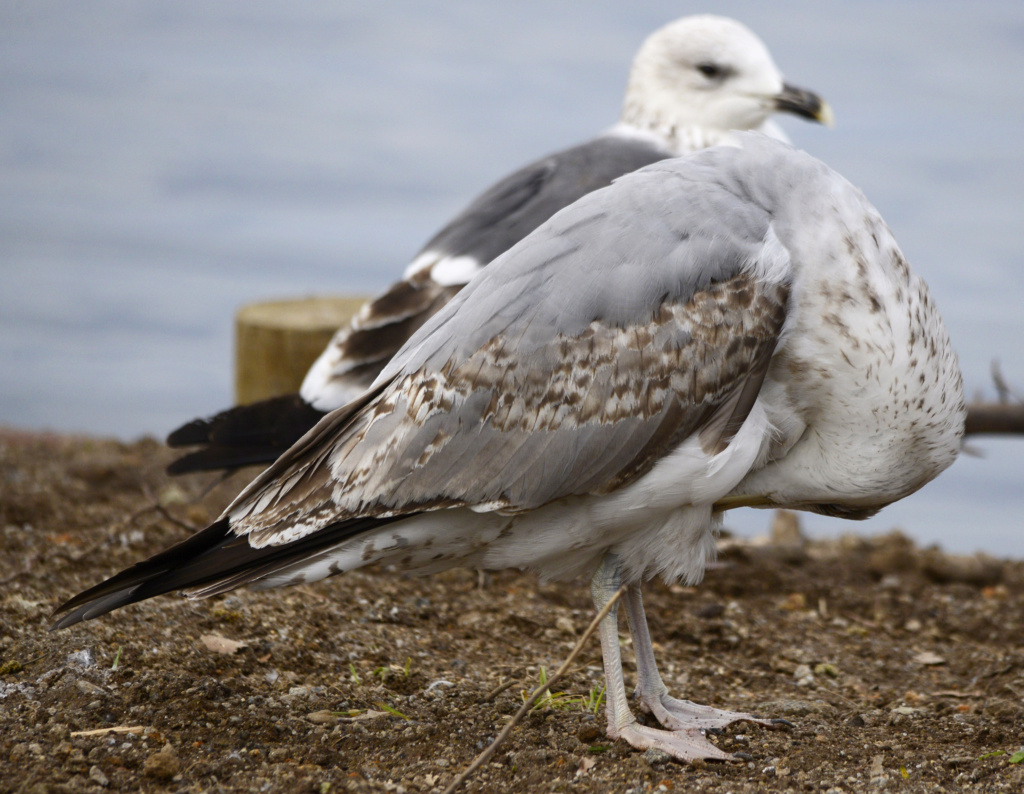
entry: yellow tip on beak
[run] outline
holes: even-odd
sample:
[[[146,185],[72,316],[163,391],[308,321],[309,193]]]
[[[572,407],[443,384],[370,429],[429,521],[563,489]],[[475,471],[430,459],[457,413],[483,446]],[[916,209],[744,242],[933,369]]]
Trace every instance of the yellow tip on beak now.
[[[821,105],[816,117],[821,124],[829,128],[835,128],[835,117],[831,107],[828,103],[822,100]]]
[[[829,104],[816,93],[785,83],[780,94],[774,96],[774,109],[779,112],[788,113],[818,122],[829,127],[834,126],[835,121],[833,112]]]

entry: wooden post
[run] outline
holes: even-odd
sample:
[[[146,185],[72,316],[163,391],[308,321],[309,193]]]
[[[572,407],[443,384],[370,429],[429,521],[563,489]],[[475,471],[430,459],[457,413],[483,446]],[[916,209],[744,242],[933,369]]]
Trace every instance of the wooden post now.
[[[349,322],[365,301],[364,297],[344,296],[329,296],[270,301],[246,305],[237,312],[235,320],[235,399],[238,404],[245,404],[275,396],[298,391],[305,374],[338,329]]]

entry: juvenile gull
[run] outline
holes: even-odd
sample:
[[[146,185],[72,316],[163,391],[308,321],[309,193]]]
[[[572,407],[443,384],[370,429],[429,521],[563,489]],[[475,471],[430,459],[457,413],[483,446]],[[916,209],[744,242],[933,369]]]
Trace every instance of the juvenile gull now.
[[[858,190],[811,156],[756,133],[740,135],[741,148],[717,147],[645,168],[581,199],[501,256],[413,336],[360,399],[331,413],[246,488],[214,525],[63,604],[59,628],[174,589],[199,598],[245,585],[264,588],[312,581],[378,561],[421,574],[457,566],[529,569],[550,580],[589,576],[598,608],[623,584],[637,667],[637,699],[665,730],[639,725],[626,700],[614,612],[601,625],[609,736],[686,759],[731,757],[704,738],[704,730],[742,720],[771,724],[769,720],[672,699],[659,676],[641,602],[641,582],[657,576],[694,585],[702,578],[722,509],[745,505],[795,508],[861,519],[918,489],[955,460],[966,414],[956,358],[924,282],[912,274],[886,225]]]
[[[620,123],[595,139],[536,161],[509,175],[482,194],[434,236],[409,265],[403,278],[363,308],[350,325],[340,330],[305,378],[301,392],[229,410],[210,418],[193,420],[168,436],[170,446],[202,446],[171,465],[172,473],[271,462],[328,412],[360,396],[407,338],[461,289],[481,268],[561,209],[617,177],[659,160],[728,141],[733,130],[757,129],[782,136],[769,117],[778,111],[828,123],[832,112],[816,94],[786,84],[763,43],[748,28],[729,18],[704,15],[682,18],[652,33],[637,53],[630,74]]]

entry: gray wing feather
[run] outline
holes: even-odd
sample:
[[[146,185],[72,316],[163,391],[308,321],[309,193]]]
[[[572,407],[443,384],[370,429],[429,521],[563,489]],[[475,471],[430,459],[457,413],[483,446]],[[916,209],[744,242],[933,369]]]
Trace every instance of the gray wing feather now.
[[[471,256],[482,264],[488,263],[527,235],[557,212],[586,194],[610,184],[615,178],[671,156],[668,150],[642,139],[609,135],[600,137],[558,152],[527,165],[500,180],[475,199],[422,247],[424,251],[434,251],[446,256]]]
[[[685,299],[714,282],[724,280],[757,257],[770,220],[769,213],[722,188],[711,190],[708,184],[680,178],[674,173],[646,169],[620,180],[614,188],[593,192],[558,214],[537,233],[521,241],[478,276],[420,330],[380,374],[382,380],[419,368],[423,359],[430,370],[453,358],[463,358],[500,333],[517,340],[519,352],[530,354],[547,343],[553,326],[566,335],[580,334],[595,318],[619,328],[639,320],[664,298]],[[457,328],[447,327],[458,312]]]
[[[670,152],[643,139],[607,135],[550,155],[510,174],[481,194],[425,244],[420,253],[432,252],[436,257],[472,257],[483,267],[558,212],[586,194],[610,184],[616,178],[670,156]],[[342,329],[330,343],[336,360],[330,380],[347,388],[346,394],[358,395],[373,382],[376,376],[413,333],[459,291],[462,285],[442,285],[431,280],[428,269],[392,284],[384,293],[366,304],[348,327]]]
[[[344,422],[324,420],[308,437],[309,451],[281,458],[228,509],[235,532],[249,532],[253,545],[283,542],[344,518],[402,514],[459,505],[487,505],[510,512],[528,510],[568,495],[607,492],[634,480],[682,440],[710,424],[709,452],[729,443],[753,403],[784,323],[789,283],[760,279],[751,274],[769,230],[769,214],[705,178],[699,191],[674,171],[643,171],[584,198],[502,256],[416,334],[377,380],[378,397]]]

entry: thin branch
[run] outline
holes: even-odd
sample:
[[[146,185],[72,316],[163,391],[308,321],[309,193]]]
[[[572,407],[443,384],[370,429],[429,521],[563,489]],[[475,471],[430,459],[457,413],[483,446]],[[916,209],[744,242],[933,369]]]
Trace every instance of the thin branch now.
[[[169,522],[194,534],[199,532],[201,528],[178,518],[171,514],[167,508],[158,503],[154,506],[156,511]]]
[[[147,484],[143,483],[140,488],[143,495],[150,503],[147,507],[137,512],[134,516],[143,514],[151,511],[157,513],[166,520],[175,525],[192,533],[198,532],[201,528],[197,527],[174,516],[160,501],[159,497],[149,488]]]
[[[141,725],[135,726],[116,726],[91,730],[70,732],[70,737],[89,737],[102,736],[113,733],[116,734],[127,734],[144,733],[145,727]]]
[[[504,681],[485,695],[480,697],[477,701],[478,704],[482,704],[492,700],[505,691],[510,688],[519,680],[514,676]]]
[[[966,435],[986,434],[1019,435],[1024,434],[1024,404],[1006,402],[990,403],[975,402],[968,405],[965,431]]]
[[[443,794],[451,794],[494,755],[498,748],[508,737],[514,728],[533,707],[543,694],[549,690],[568,670],[582,650],[586,642],[597,629],[601,621],[606,617],[625,591],[625,585],[615,593],[598,613],[587,628],[567,658],[555,673],[535,690],[491,744],[482,752],[477,757],[468,768],[457,777],[445,790]]]
[[[997,402],[986,402],[978,399],[968,404],[965,435],[984,434],[1005,434],[1024,435],[1024,400],[1016,391],[1012,389],[1002,373],[999,361],[995,358],[991,364],[990,372],[997,395]]]
[[[998,358],[993,360],[990,367],[991,376],[998,395],[998,399],[999,403],[1009,403],[1012,396],[1018,399],[1003,376]]]

